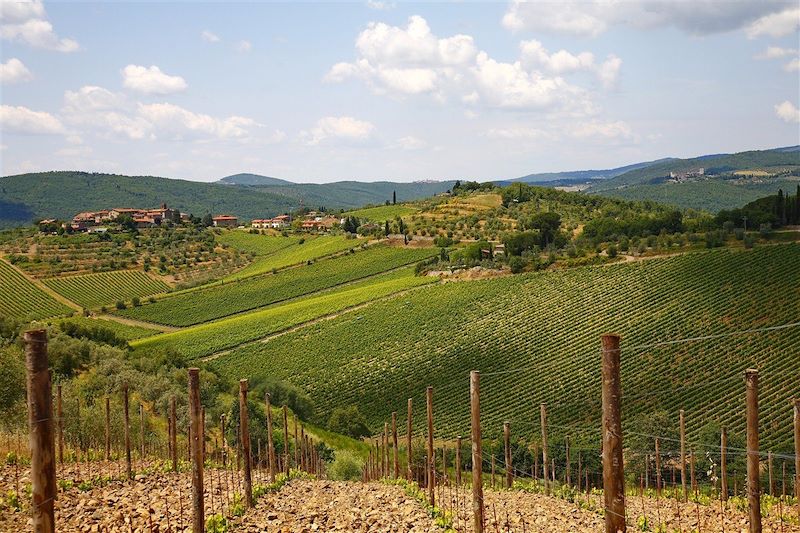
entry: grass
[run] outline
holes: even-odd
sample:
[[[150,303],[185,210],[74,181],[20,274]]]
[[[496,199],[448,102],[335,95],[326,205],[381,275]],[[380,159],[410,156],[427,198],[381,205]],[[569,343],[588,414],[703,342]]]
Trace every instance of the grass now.
[[[128,270],[108,272],[44,279],[43,283],[58,293],[86,308],[95,308],[105,305],[113,304],[118,301],[128,301],[135,297],[139,298],[166,291],[169,287],[166,283],[151,277],[142,271]]]
[[[291,382],[308,392],[321,408],[320,419],[325,419],[334,408],[356,404],[373,427],[380,427],[395,410],[403,412],[408,397],[424,412],[426,384],[433,386],[437,439],[469,434],[468,372],[475,369],[482,371],[482,419],[487,437],[497,436],[507,419],[518,435],[530,435],[538,429],[538,403],[549,403],[554,434],[569,432],[594,447],[600,420],[600,334],[612,331],[622,335],[623,416],[626,422],[662,409],[677,420],[678,409],[685,409],[690,440],[698,438],[705,423],[715,422],[727,425],[731,434],[744,432],[742,371],[751,366],[762,370],[761,420],[763,449],[791,451],[791,411],[787,400],[797,393],[796,380],[800,370],[800,328],[637,349],[633,346],[796,322],[800,312],[800,244],[763,246],[748,251],[714,250],[632,263],[545,272],[467,283],[447,283],[376,303],[328,321],[319,322],[262,343],[243,346],[210,362],[215,368],[230,378],[267,376]],[[422,429],[423,415],[415,418],[417,429]]]
[[[314,237],[308,237],[301,245],[299,240],[293,244],[279,249],[269,254],[257,255],[253,263],[238,271],[225,277],[223,281],[230,281],[263,274],[276,270],[296,265],[355,248],[367,241],[363,239],[354,239],[338,235],[323,235]],[[251,242],[242,245],[251,248],[255,245]],[[279,238],[277,237],[261,237],[266,238]]]
[[[160,330],[141,327],[122,323],[112,320],[108,320],[99,318],[79,317],[72,317],[54,322],[57,324],[64,322],[71,322],[86,327],[99,327],[111,330],[115,333],[117,337],[130,341],[155,335],[160,333]]]
[[[311,265],[281,271],[276,274],[246,279],[185,292],[161,299],[156,302],[126,309],[117,314],[135,319],[174,326],[190,326],[263,307],[360,279],[422,260],[436,254],[434,248],[418,249],[381,246],[375,246],[359,252],[317,262]]]
[[[58,301],[38,287],[16,269],[4,261],[0,259],[0,315],[22,321],[29,321],[61,315],[72,314],[74,310]]]
[[[256,234],[252,234],[247,231],[237,230],[224,231],[216,236],[216,240],[221,244],[230,246],[246,252],[255,254],[258,257],[267,256],[287,247],[295,245],[299,242],[300,237],[292,236],[283,237],[279,236]]]
[[[433,282],[436,278],[414,276],[410,269],[389,273],[363,281],[320,295],[303,298],[293,302],[218,321],[200,325],[132,342],[133,347],[140,350],[157,349],[174,349],[193,359],[199,358],[249,342],[254,341],[297,325],[408,289]]]
[[[355,210],[343,214],[343,216],[354,216],[360,219],[368,220],[374,222],[382,223],[386,221],[391,221],[398,217],[402,218],[414,214],[420,210],[415,207],[407,205],[389,205]]]

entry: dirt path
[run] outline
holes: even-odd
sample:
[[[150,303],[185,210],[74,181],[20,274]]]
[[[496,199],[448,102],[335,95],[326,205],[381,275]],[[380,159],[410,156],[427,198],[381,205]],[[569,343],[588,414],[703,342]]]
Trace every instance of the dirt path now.
[[[21,269],[18,268],[6,260],[4,257],[0,256],[0,261],[2,261],[18,272],[38,288],[59,302],[69,307],[78,311],[83,311],[81,306],[59,294],[44,284],[39,280],[30,275]]]
[[[181,328],[132,319],[118,316],[113,314],[99,314],[95,316],[100,319],[114,321],[123,324],[163,332],[171,332],[180,330]]]

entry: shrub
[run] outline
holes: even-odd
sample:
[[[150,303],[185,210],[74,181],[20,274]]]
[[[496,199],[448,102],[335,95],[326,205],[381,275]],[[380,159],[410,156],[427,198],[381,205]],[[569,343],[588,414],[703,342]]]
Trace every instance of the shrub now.
[[[340,450],[335,455],[335,459],[328,469],[330,479],[342,481],[356,481],[360,479],[362,470],[364,464],[363,460],[351,452],[346,450]]]
[[[509,264],[512,273],[516,274],[522,272],[527,264],[527,261],[523,258],[519,256],[512,256],[509,260]]]
[[[328,427],[331,431],[358,439],[364,437],[369,436],[371,432],[366,423],[366,419],[355,404],[347,407],[340,407],[333,410],[328,422]]]
[[[141,306],[141,302],[139,298],[140,297],[133,297],[132,300],[132,304],[134,307],[138,307]]]
[[[608,246],[606,251],[609,258],[615,258],[617,255],[617,247],[613,244]]]
[[[124,301],[120,300],[116,302],[116,309],[121,310],[123,310],[127,308],[127,307]]]

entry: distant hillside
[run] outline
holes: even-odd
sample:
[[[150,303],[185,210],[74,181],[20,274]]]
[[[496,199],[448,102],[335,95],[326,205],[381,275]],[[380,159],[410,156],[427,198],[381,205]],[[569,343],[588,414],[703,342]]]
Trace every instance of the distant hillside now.
[[[346,209],[391,201],[394,192],[399,202],[430,196],[449,189],[455,182],[417,183],[377,182],[373,183],[343,182],[328,184],[296,184],[283,180],[250,174],[231,176],[218,183],[205,183],[150,176],[132,176],[66,171],[14,175],[0,178],[0,229],[29,224],[35,218],[70,218],[79,211],[116,207],[143,207],[156,206],[164,202],[183,211],[200,216],[208,212],[232,214],[247,220],[252,218],[271,217],[302,205],[313,207],[323,206],[327,209]],[[234,184],[240,181],[252,184]]]
[[[648,199],[681,207],[703,209],[714,212],[737,207],[769,194],[774,194],[779,188],[790,189],[800,180],[800,147],[793,146],[761,151],[750,151],[733,154],[708,155],[689,159],[673,159],[657,162],[651,165],[631,170],[609,179],[594,182],[585,192],[634,200]],[[704,173],[700,176],[690,175],[702,168]],[[670,178],[671,173],[678,175],[677,179]]]
[[[506,184],[516,182],[522,182],[536,184],[560,186],[567,185],[577,185],[581,183],[588,183],[597,180],[606,180],[618,176],[627,172],[651,166],[655,164],[672,161],[672,158],[665,158],[659,160],[632,164],[611,169],[593,170],[585,170],[530,174],[522,177],[502,181],[501,184]]]

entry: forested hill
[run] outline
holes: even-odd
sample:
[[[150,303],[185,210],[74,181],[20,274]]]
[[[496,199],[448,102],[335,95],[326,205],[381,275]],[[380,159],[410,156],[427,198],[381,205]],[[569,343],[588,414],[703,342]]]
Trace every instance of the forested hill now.
[[[342,182],[331,184],[295,184],[272,178],[272,183],[283,183],[279,186],[243,185],[219,183],[205,183],[150,176],[132,176],[65,171],[22,174],[0,178],[0,228],[29,224],[34,218],[71,218],[76,212],[114,207],[154,207],[164,202],[185,212],[200,215],[210,212],[232,214],[245,219],[270,217],[302,205],[332,209],[359,207],[370,203],[381,204],[391,199],[395,192],[398,202],[432,195],[452,187],[452,182],[420,183],[403,183],[381,182],[372,183]]]

